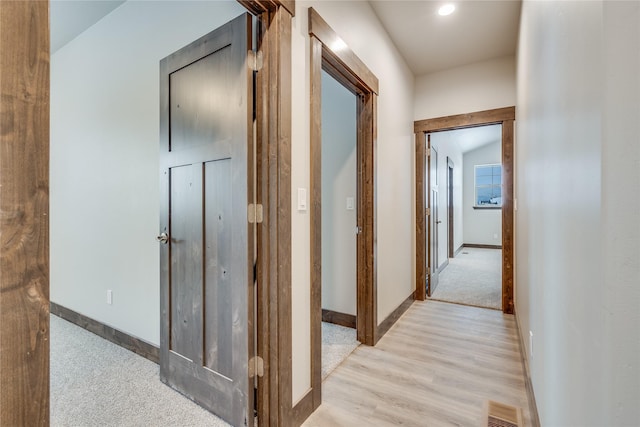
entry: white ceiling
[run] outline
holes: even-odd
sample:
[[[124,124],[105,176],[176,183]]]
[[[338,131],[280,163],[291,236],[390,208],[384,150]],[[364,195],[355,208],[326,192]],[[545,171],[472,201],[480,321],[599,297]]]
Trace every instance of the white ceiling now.
[[[119,0],[50,0],[50,23],[51,53],[55,53],[60,48],[97,22],[124,2]]]
[[[378,17],[409,66],[416,76],[508,55],[515,55],[518,34],[521,0],[468,0],[456,1],[416,0],[412,1],[398,0],[369,0]],[[438,8],[446,3],[453,3],[456,7],[455,13],[444,17],[437,14]]]
[[[456,6],[456,11],[450,16],[442,17],[437,14],[437,9],[446,1],[426,0],[368,0],[375,12],[414,74],[419,75],[507,55],[515,55],[521,0],[470,0],[452,1]],[[51,0],[51,51],[54,52],[105,16],[124,2],[119,0]]]
[[[451,143],[456,144],[462,153],[465,153],[476,149],[491,143],[501,141],[502,135],[502,127],[499,123],[495,125],[491,125],[438,132],[439,136],[446,138],[447,143]]]

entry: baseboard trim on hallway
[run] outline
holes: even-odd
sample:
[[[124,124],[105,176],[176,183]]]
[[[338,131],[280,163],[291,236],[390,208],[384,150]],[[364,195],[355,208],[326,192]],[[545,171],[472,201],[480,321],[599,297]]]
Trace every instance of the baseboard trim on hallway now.
[[[539,427],[541,426],[536,403],[535,396],[532,384],[528,362],[526,356],[526,349],[524,342],[517,311],[514,316],[515,318],[516,328],[518,336],[520,347],[521,358],[525,380],[525,386],[527,394],[530,414],[533,427]]]
[[[492,249],[502,249],[502,246],[500,245],[477,244],[475,244],[463,243],[463,247],[475,248]]]
[[[415,299],[415,291],[410,294],[408,298],[399,305],[383,322],[378,325],[376,332],[375,342],[377,343],[378,340],[383,337],[396,322],[407,310],[413,303]]]
[[[118,330],[93,319],[62,306],[52,302],[50,304],[50,313],[91,332],[111,342],[137,354],[155,363],[159,363],[159,348],[145,341]]]
[[[357,324],[357,319],[355,315],[347,314],[325,309],[322,309],[322,321],[328,323],[336,324],[337,325],[355,329]]]

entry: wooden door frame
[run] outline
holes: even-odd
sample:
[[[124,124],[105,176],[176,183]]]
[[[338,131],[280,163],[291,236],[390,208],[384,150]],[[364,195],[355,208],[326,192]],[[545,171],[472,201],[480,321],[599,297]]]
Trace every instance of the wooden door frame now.
[[[2,206],[8,212],[28,203],[28,220],[21,223],[23,228],[37,223],[39,228],[26,240],[20,240],[24,250],[13,252],[1,260],[29,266],[29,272],[40,272],[14,291],[31,295],[23,305],[16,304],[2,295],[0,306],[2,313],[12,313],[12,319],[23,327],[2,320],[0,336],[16,342],[31,343],[31,337],[37,337],[29,361],[23,359],[24,349],[18,345],[3,347],[2,367],[11,362],[11,371],[23,373],[9,377],[2,376],[2,401],[12,405],[1,405],[0,420],[7,420],[8,424],[49,425],[49,336],[48,193],[49,112],[49,1],[26,0],[19,2],[2,2],[2,73],[16,72],[17,78],[2,78],[1,93],[16,99],[28,88],[30,102],[14,115],[2,115],[2,120],[12,118],[16,137],[24,131],[29,138],[7,137],[12,149],[20,150],[25,159],[31,159],[29,168],[18,160],[0,171],[0,180],[23,178],[26,187],[16,189],[16,199],[3,198],[10,206]],[[259,342],[258,353],[264,360],[264,377],[259,381],[258,408],[261,426],[288,426],[294,423],[291,393],[291,244],[291,190],[290,186],[291,142],[291,21],[295,11],[295,0],[237,0],[260,19],[261,34],[259,48],[263,54],[263,76],[257,79],[258,160],[259,170],[257,195],[264,208],[264,220],[257,236],[261,246],[257,268],[260,289],[258,301]],[[38,179],[38,192],[34,194],[29,185]],[[9,230],[13,225],[2,220],[2,230]],[[25,378],[36,379],[27,387],[21,382]],[[0,282],[0,287],[4,290],[6,274]],[[37,247],[37,256],[28,251]],[[3,185],[5,194],[11,186]]]
[[[49,424],[49,388],[50,384],[49,351],[49,141],[50,94],[49,19],[47,1],[25,0],[16,2],[0,2],[0,91],[2,98],[0,117],[2,154],[0,158],[0,185],[2,192],[0,199],[0,236],[0,345],[0,425],[26,425],[41,426]]]
[[[283,426],[300,425],[298,411],[293,408],[292,389],[291,249],[291,37],[292,18],[295,12],[295,0],[237,0],[258,18],[258,43],[257,50],[261,56],[261,65],[256,77],[256,161],[257,167],[256,202],[263,206],[263,222],[258,226],[257,237],[258,254],[256,263],[257,291],[257,356],[263,360],[264,375],[258,378],[257,402],[259,426]]]
[[[310,67],[310,171],[311,271],[311,389],[309,394],[312,411],[321,404],[321,325],[322,319],[321,302],[321,76],[323,69],[357,96],[357,218],[361,230],[357,237],[357,333],[359,341],[367,345],[374,345],[377,339],[377,300],[375,244],[376,226],[375,197],[375,145],[377,134],[377,107],[378,79],[313,8],[309,8],[308,15],[311,50]],[[331,46],[337,45],[341,47],[332,51]]]
[[[503,203],[502,209],[502,311],[507,314],[515,314],[514,297],[514,270],[513,266],[514,244],[513,186],[514,168],[514,134],[515,106],[487,110],[464,114],[414,121],[415,144],[416,220],[416,299],[425,301],[426,295],[425,283],[427,270],[431,266],[425,255],[425,248],[419,243],[431,238],[430,233],[425,230],[427,201],[424,194],[426,184],[424,179],[425,163],[425,134],[434,132],[475,127],[496,124],[502,124]]]
[[[448,222],[447,226],[448,244],[448,248],[447,252],[449,258],[453,258],[455,253],[454,244],[454,211],[453,198],[454,194],[453,189],[453,181],[454,163],[448,155],[447,157],[447,216]]]

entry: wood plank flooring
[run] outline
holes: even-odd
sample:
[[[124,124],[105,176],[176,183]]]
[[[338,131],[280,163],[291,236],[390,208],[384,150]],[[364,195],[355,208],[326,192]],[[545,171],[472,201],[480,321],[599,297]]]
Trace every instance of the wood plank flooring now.
[[[488,399],[523,408],[525,425],[532,426],[531,421],[515,321],[513,316],[492,310],[433,301],[416,302],[375,347],[361,346],[323,382],[322,392],[323,398],[322,405],[303,425],[308,427],[323,426],[480,426]]]

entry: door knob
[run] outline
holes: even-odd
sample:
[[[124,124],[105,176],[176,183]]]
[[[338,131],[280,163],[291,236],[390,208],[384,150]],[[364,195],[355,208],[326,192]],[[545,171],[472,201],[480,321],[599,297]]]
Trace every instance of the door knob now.
[[[169,240],[169,237],[167,233],[164,232],[157,236],[157,241],[162,243],[166,245]]]
[[[436,221],[436,224],[438,224],[442,223],[442,221]]]

